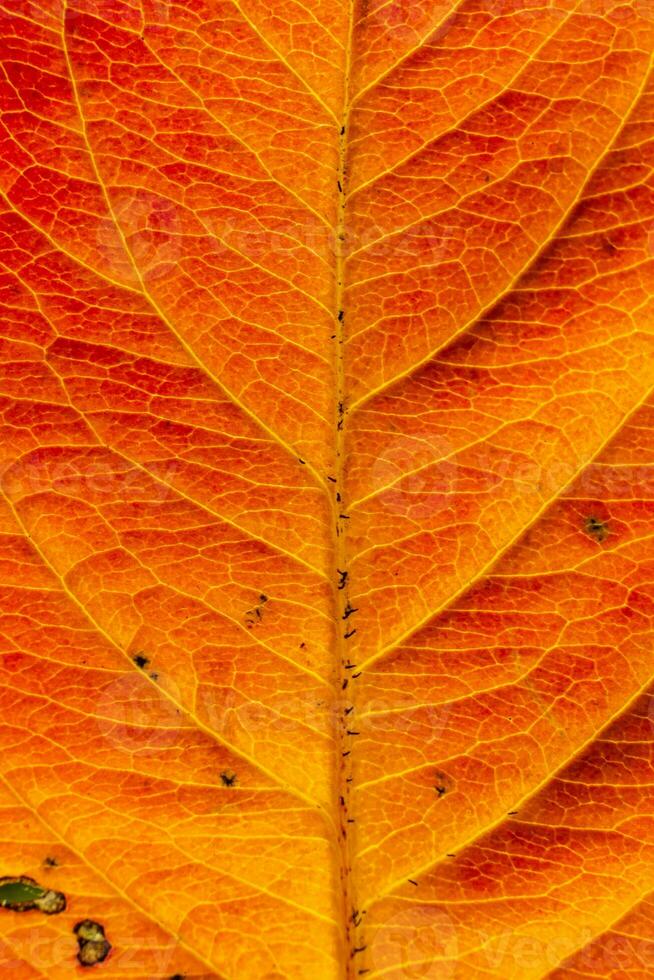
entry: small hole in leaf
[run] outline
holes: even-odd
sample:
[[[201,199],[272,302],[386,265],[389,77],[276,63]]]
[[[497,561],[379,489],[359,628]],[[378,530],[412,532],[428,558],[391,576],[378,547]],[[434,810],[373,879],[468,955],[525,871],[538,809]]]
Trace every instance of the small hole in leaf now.
[[[86,919],[76,924],[73,930],[77,938],[79,948],[77,958],[82,966],[90,967],[102,962],[106,959],[112,947],[106,938],[103,926],[92,920]]]

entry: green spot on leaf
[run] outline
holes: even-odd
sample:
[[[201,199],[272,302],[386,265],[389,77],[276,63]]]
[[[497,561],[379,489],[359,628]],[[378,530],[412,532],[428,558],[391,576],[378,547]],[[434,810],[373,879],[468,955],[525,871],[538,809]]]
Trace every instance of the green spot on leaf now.
[[[6,877],[0,879],[0,907],[15,911],[22,912],[36,909],[48,915],[58,913],[64,910],[66,906],[66,900],[63,893],[41,887],[34,879],[24,876],[17,877]]]

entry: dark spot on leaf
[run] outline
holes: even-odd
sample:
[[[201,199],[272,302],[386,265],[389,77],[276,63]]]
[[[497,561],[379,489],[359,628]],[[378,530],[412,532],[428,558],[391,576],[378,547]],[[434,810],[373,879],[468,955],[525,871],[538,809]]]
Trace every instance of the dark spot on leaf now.
[[[150,664],[149,658],[145,657],[142,653],[136,653],[132,659],[136,666],[142,669],[146,668]]]
[[[232,787],[236,784],[237,780],[237,776],[232,770],[227,770],[220,773],[221,780],[224,786]]]
[[[342,618],[344,620],[348,619],[352,615],[358,611],[358,609],[352,606],[348,599],[346,604]]]
[[[261,592],[258,598],[258,604],[254,607],[246,612],[245,617],[246,624],[248,629],[251,629],[260,622],[263,616],[263,606],[269,601],[269,597]]]
[[[59,867],[59,861],[54,857],[50,856],[46,856],[42,864],[47,868]]]
[[[444,772],[438,771],[435,774],[435,781],[434,788],[439,799],[441,798],[453,788],[453,782]]]
[[[66,899],[63,893],[44,888],[33,879],[26,876],[0,878],[0,907],[19,912],[34,910],[40,911],[47,915],[58,914],[66,909]]]
[[[79,948],[77,958],[82,966],[90,967],[102,962],[107,958],[112,946],[106,938],[103,926],[96,922],[86,919],[76,924],[73,931],[77,938]]]
[[[592,515],[587,517],[585,523],[585,529],[588,534],[600,543],[604,541],[608,535],[609,531],[607,523]]]

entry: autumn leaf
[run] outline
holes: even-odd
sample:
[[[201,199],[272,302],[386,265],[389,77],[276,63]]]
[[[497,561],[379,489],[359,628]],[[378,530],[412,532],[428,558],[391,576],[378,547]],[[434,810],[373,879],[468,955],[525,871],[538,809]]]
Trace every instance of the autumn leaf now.
[[[12,980],[61,980],[82,975],[138,980],[628,980],[654,976],[654,74],[654,5],[646,0],[0,0],[2,145],[0,156],[1,478],[0,973]]]

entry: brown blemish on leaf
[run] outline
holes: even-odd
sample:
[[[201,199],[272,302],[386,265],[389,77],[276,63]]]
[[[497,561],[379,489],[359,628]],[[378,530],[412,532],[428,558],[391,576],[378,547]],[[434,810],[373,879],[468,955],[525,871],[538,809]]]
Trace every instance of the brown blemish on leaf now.
[[[224,786],[228,787],[232,787],[236,784],[237,780],[237,774],[230,770],[227,770],[220,773],[221,780]]]
[[[604,541],[608,535],[609,531],[607,523],[592,515],[587,517],[584,526],[587,533],[597,541],[600,543]]]
[[[136,666],[142,669],[146,668],[150,664],[149,658],[145,657],[140,651],[139,653],[135,654],[132,659]]]
[[[77,958],[82,966],[90,967],[102,962],[106,959],[112,947],[106,938],[103,926],[92,920],[86,919],[76,924],[73,931],[77,938],[79,949]]]
[[[438,771],[435,774],[435,781],[434,788],[438,798],[440,799],[453,789],[453,781],[444,772]]]
[[[269,601],[269,597],[265,594],[261,593],[258,598],[258,604],[246,612],[245,617],[245,621],[248,629],[251,629],[260,622],[263,616],[263,606]]]
[[[31,877],[24,876],[12,877],[0,877],[0,907],[19,912],[37,910],[47,915],[58,914],[66,909],[66,899],[63,893],[42,887]]]
[[[41,899],[36,902],[36,906],[39,910],[48,915],[57,914],[65,910],[66,906],[66,898],[62,892],[51,890],[47,890]]]

